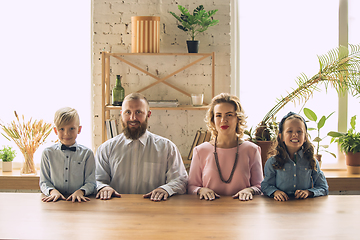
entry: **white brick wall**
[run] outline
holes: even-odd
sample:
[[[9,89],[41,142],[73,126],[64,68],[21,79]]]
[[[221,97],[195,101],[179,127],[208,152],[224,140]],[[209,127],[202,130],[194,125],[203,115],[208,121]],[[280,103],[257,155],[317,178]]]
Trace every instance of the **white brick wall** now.
[[[200,3],[188,0],[177,1],[171,0],[112,0],[108,1],[100,0],[93,0],[92,50],[93,54],[92,80],[93,88],[93,132],[94,136],[93,147],[95,151],[101,143],[101,51],[120,52],[131,52],[131,16],[160,16],[160,52],[167,53],[187,53],[186,42],[189,38],[186,33],[177,28],[176,19],[168,12],[172,11],[178,14],[177,4],[181,4],[192,12]],[[199,34],[197,38],[200,42],[200,52],[206,53],[215,52],[215,94],[230,91],[230,0],[203,1],[205,10],[219,9],[214,18],[220,20],[219,24],[210,28],[204,34]],[[187,156],[191,144],[196,130],[201,128],[206,129],[204,121],[205,111],[157,110],[153,110],[149,122],[149,131],[167,137],[175,143],[183,156]],[[209,58],[166,80],[170,83],[190,93],[199,91],[205,93],[205,101],[210,102],[211,98],[211,62]],[[114,85],[115,75],[119,74],[123,76],[122,81],[126,94],[138,90],[155,81],[152,78],[127,65],[111,58],[111,81]],[[180,56],[162,57],[147,57],[135,58],[130,56],[131,61],[142,66],[152,73],[162,77],[185,65],[190,61],[189,57]],[[178,99],[181,104],[190,104],[190,99],[186,96],[163,84],[160,83],[143,92],[148,99]],[[119,112],[111,111],[112,117],[119,118]]]

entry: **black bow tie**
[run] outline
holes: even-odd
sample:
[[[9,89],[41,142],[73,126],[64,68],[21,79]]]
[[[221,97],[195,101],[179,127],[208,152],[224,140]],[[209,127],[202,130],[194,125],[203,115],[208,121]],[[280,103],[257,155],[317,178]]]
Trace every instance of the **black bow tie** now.
[[[76,147],[68,147],[65,145],[61,145],[61,150],[69,150],[75,152],[76,151]]]

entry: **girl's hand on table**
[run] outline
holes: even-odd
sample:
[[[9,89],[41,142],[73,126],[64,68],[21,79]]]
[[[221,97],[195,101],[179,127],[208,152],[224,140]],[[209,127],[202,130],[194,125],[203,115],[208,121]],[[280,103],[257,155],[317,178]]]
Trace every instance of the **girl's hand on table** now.
[[[310,197],[312,193],[310,191],[306,190],[296,190],[294,196],[295,194],[295,198],[298,199],[304,199],[309,197],[309,195]]]
[[[289,199],[288,195],[285,192],[278,190],[274,192],[274,199],[277,201],[285,201],[289,200]]]

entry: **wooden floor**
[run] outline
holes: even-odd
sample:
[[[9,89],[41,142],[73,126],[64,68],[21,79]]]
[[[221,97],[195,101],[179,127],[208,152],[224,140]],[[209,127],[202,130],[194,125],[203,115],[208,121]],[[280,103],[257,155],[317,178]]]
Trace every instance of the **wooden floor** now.
[[[302,200],[292,200],[285,202],[277,202],[265,196],[255,196],[254,201],[244,202],[224,196],[212,202],[200,200],[194,195],[177,195],[164,202],[152,202],[147,199],[143,199],[141,195],[122,195],[122,198],[117,198],[106,201],[94,199],[85,203],[73,203],[64,201],[44,203],[40,200],[43,195],[38,193],[0,193],[0,238],[27,239],[252,239],[359,239],[360,196],[328,196]]]

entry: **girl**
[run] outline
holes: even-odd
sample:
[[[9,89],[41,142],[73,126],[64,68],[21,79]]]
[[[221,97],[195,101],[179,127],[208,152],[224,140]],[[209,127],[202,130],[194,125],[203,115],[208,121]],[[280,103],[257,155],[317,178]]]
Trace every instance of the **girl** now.
[[[328,194],[328,185],[324,175],[320,169],[319,164],[314,157],[314,148],[308,139],[306,122],[302,117],[290,111],[281,121],[279,125],[279,132],[275,146],[272,152],[275,155],[268,159],[264,167],[265,177],[261,185],[262,190],[264,194],[278,201],[285,201],[289,199],[289,196],[293,196],[297,199],[303,199],[310,197],[322,196]]]
[[[229,195],[240,200],[251,200],[255,194],[261,194],[260,185],[263,178],[260,150],[258,146],[248,141],[243,142],[240,138],[244,135],[245,121],[246,117],[237,97],[225,93],[221,93],[213,98],[206,116],[206,121],[208,128],[212,134],[212,140],[201,144],[194,148],[193,156],[189,174],[188,192],[194,194],[198,194],[200,199],[213,200],[221,195]]]

